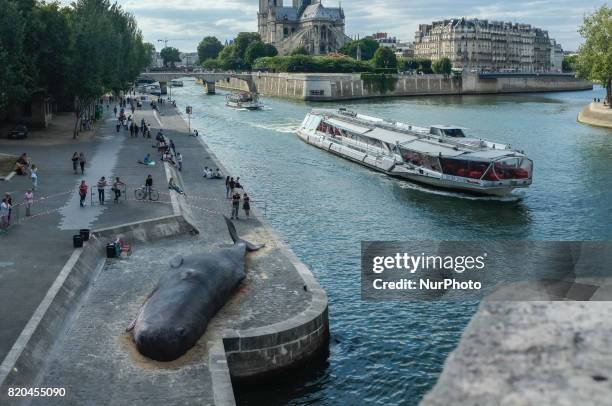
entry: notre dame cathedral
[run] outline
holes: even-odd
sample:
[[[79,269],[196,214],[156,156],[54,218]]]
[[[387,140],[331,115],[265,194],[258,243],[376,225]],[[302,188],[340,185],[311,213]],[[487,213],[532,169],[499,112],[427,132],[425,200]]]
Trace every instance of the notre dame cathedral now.
[[[259,0],[258,31],[263,41],[274,45],[281,55],[290,53],[293,49],[304,46],[312,56],[337,52],[350,38],[345,33],[345,16],[342,8],[325,8],[319,0],[294,0],[291,7],[283,7],[283,0]]]

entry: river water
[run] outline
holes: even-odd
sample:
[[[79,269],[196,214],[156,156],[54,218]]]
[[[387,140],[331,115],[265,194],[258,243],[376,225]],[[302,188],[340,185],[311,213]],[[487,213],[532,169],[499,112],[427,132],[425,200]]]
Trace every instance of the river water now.
[[[455,347],[463,330],[477,308],[477,303],[364,302],[360,300],[360,241],[365,240],[477,240],[490,239],[513,240],[608,240],[612,238],[612,131],[585,126],[576,122],[577,112],[594,97],[604,97],[603,90],[564,93],[425,97],[344,102],[342,106],[362,113],[425,126],[429,124],[452,124],[466,127],[469,135],[505,142],[525,151],[535,161],[534,182],[521,201],[512,203],[464,198],[451,193],[433,192],[400,180],[392,179],[303,143],[293,134],[311,107],[337,107],[340,103],[307,103],[265,98],[266,110],[257,112],[233,110],[224,106],[224,91],[209,97],[200,85],[186,79],[184,88],[173,88],[173,95],[182,112],[187,104],[193,106],[192,128],[198,128],[211,148],[227,167],[266,208],[268,220],[315,275],[329,297],[331,340],[329,357],[324,364],[305,368],[303,372],[281,384],[242,390],[237,395],[240,404],[415,405],[435,383],[447,356]]]

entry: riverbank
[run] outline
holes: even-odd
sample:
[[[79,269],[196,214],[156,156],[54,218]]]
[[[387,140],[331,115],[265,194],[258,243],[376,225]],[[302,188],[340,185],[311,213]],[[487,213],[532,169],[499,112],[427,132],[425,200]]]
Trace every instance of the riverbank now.
[[[58,337],[44,341],[54,345],[33,379],[19,382],[19,375],[9,377],[16,382],[66,388],[68,396],[55,400],[60,404],[84,404],[94,397],[104,403],[136,401],[148,398],[150,404],[184,404],[187,398],[218,405],[235,404],[231,379],[243,381],[282,373],[326,351],[329,333],[326,296],[310,272],[268,226],[260,220],[262,214],[257,212],[248,220],[235,221],[240,236],[252,241],[267,243],[264,250],[248,256],[247,278],[228,302],[211,322],[205,334],[194,348],[176,361],[168,364],[154,362],[139,355],[124,330],[137,313],[139,307],[162,274],[167,271],[169,259],[177,255],[205,251],[229,243],[229,237],[222,215],[228,215],[230,210],[223,181],[201,178],[203,166],[222,167],[199,139],[187,135],[187,125],[176,109],[166,105],[157,114],[146,108],[136,113],[152,125],[152,133],[161,126],[183,156],[184,166],[182,173],[161,162],[154,167],[144,167],[134,162],[150,150],[151,140],[129,138],[123,131],[113,134],[112,129],[104,134],[119,148],[128,144],[134,148],[112,173],[117,175],[133,164],[144,178],[150,170],[162,170],[163,178],[155,181],[162,197],[160,204],[134,203],[128,191],[128,204],[138,204],[144,213],[158,206],[180,211],[198,231],[198,235],[185,234],[143,244],[137,236],[144,236],[142,231],[131,236],[133,255],[124,261],[107,262],[100,271],[89,269],[90,277],[87,292],[80,300],[78,294],[70,305],[72,314]],[[168,194],[164,186],[170,176],[174,176],[187,192],[187,197]],[[112,208],[116,221],[122,221],[120,205]],[[54,403],[46,399],[45,404]]]
[[[253,73],[250,78],[261,95],[308,101],[324,101],[328,102],[344,100],[435,95],[463,95],[573,91],[593,89],[593,84],[566,74],[497,74],[491,73],[483,74],[464,72],[462,76],[428,75],[390,75],[356,74],[278,73]],[[249,91],[249,84],[241,77],[229,77],[216,83],[215,87],[233,90]]]
[[[601,103],[592,102],[586,107],[578,114],[578,121],[584,124],[600,127],[608,128],[612,129],[612,109],[609,108]]]

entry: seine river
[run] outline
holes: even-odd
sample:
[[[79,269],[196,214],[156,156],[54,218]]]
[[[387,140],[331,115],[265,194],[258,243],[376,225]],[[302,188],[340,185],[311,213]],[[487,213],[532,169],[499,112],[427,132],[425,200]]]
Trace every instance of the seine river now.
[[[182,112],[187,104],[193,106],[192,127],[199,129],[214,152],[255,197],[266,204],[268,220],[315,275],[329,297],[331,339],[329,359],[323,364],[305,368],[302,375],[277,385],[243,390],[237,394],[240,404],[346,405],[369,404],[416,404],[435,383],[446,357],[455,347],[463,330],[477,308],[477,303],[364,302],[360,300],[360,241],[365,240],[476,240],[489,239],[512,240],[612,240],[612,131],[589,127],[576,122],[577,112],[594,97],[604,97],[603,89],[581,92],[492,96],[447,96],[357,101],[327,104],[295,102],[265,97],[266,110],[257,112],[231,110],[224,106],[224,92],[208,97],[201,86],[185,79],[185,87],[172,90]],[[509,143],[527,153],[534,161],[534,182],[520,202],[508,203],[468,199],[445,193],[436,193],[387,177],[303,143],[293,134],[309,109],[316,106],[332,108],[340,105],[367,114],[424,126],[430,124],[452,124],[466,127],[471,135]]]

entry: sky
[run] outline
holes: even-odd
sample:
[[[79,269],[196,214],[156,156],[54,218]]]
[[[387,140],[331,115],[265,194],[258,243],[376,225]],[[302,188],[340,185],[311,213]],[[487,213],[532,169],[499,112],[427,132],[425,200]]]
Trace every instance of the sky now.
[[[565,50],[576,50],[582,40],[577,31],[585,14],[590,14],[607,1],[603,0],[343,0],[322,0],[323,5],[336,8],[340,3],[345,10],[347,35],[353,37],[358,35],[362,37],[377,32],[386,32],[404,41],[412,42],[418,25],[446,18],[465,17],[526,23],[549,31],[549,35],[560,43]],[[126,10],[134,14],[147,42],[153,43],[159,52],[164,46],[160,39],[168,39],[168,46],[176,47],[185,52],[195,51],[199,42],[204,36],[213,35],[223,42],[233,38],[240,31],[257,31],[258,0],[116,0]],[[290,5],[292,0],[284,0],[285,5]],[[68,5],[73,0],[61,0]]]

